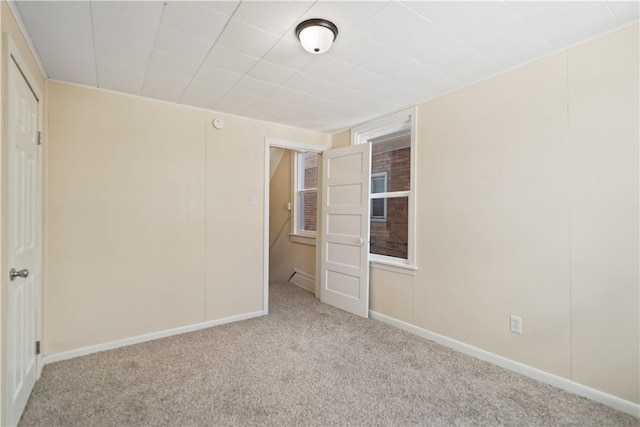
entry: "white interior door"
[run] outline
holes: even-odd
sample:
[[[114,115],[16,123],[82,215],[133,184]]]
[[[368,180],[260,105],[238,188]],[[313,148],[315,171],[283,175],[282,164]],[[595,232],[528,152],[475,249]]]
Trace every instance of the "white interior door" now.
[[[322,220],[321,253],[321,301],[363,317],[368,317],[369,305],[369,268],[368,264],[370,163],[371,151],[371,144],[362,144],[323,152],[323,183],[321,216]]]
[[[5,378],[7,390],[6,419],[8,425],[17,425],[36,379],[36,345],[37,333],[36,290],[38,271],[39,228],[38,223],[39,176],[38,147],[38,101],[16,64],[12,59],[9,63],[8,112],[9,163],[8,194],[8,226],[10,279],[8,283],[7,326],[7,374]]]

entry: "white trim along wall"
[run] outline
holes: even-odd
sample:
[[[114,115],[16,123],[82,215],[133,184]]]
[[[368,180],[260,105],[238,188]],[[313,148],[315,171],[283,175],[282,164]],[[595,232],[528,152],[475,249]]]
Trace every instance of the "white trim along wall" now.
[[[262,316],[267,313],[263,311],[257,311],[255,312],[247,313],[195,324],[137,336],[81,348],[65,352],[49,355],[44,358],[44,364],[52,363],[100,352],[168,337],[172,336],[196,331],[212,327],[254,318]]]
[[[628,401],[612,395],[530,366],[467,344],[391,317],[370,310],[369,314],[371,319],[377,320],[460,352],[509,370],[572,393],[582,396],[633,416],[640,418],[640,405]]]

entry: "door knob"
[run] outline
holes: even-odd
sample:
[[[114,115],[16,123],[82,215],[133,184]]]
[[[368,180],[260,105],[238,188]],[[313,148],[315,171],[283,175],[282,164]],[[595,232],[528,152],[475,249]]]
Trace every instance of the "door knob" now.
[[[10,271],[10,280],[13,281],[16,277],[27,278],[29,274],[29,272],[27,269],[23,269],[18,271],[13,268]]]

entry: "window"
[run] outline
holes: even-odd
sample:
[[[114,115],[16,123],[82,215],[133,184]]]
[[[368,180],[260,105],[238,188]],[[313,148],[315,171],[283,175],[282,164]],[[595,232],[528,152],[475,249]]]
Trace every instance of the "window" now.
[[[386,216],[387,206],[386,199],[371,199],[371,221],[386,221]],[[387,189],[387,171],[383,172],[371,173],[371,193],[386,193]]]
[[[317,226],[317,205],[318,161],[318,153],[304,152],[302,153],[296,153],[294,157],[294,189],[293,230],[293,234],[306,237],[315,237]]]
[[[414,270],[413,228],[414,184],[414,148],[415,140],[414,123],[415,111],[411,109],[372,122],[354,129],[353,136],[353,144],[371,143],[370,233],[369,246],[371,264],[375,266],[384,265]]]

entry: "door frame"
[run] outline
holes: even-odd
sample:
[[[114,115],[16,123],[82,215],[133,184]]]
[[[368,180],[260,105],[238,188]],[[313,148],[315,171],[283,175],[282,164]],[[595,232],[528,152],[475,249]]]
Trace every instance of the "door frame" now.
[[[1,226],[2,240],[0,270],[1,299],[3,303],[0,307],[0,341],[3,345],[0,357],[0,381],[2,401],[1,406],[2,417],[0,421],[3,425],[6,420],[7,372],[6,341],[7,309],[6,304],[9,284],[8,273],[8,245],[6,241],[6,234],[8,230],[8,190],[9,186],[8,165],[8,152],[9,148],[8,133],[8,102],[1,112],[2,127],[1,142],[1,149],[4,154],[1,168],[0,187],[2,211]],[[36,289],[36,339],[42,342],[42,300],[43,244],[44,180],[44,145],[37,145],[38,152],[36,190],[38,201],[36,205],[37,240],[36,271],[34,272]],[[33,83],[37,82],[29,68],[26,61],[10,35],[4,34],[2,38],[2,69],[0,73],[3,94],[7,94],[9,90],[8,75],[12,60],[15,64],[33,93],[38,103],[38,116],[37,129],[43,136],[44,110],[44,89]],[[41,376],[43,365],[43,350],[36,357],[36,380]]]
[[[269,252],[269,229],[270,181],[270,147],[291,150],[297,152],[315,152],[320,154],[332,147],[316,144],[309,144],[269,137],[265,137],[264,173],[263,220],[263,313],[268,315],[269,301],[269,263],[270,259]],[[319,281],[318,246],[320,229],[316,233],[316,297],[320,299],[319,288]],[[319,179],[321,170],[319,170]]]

